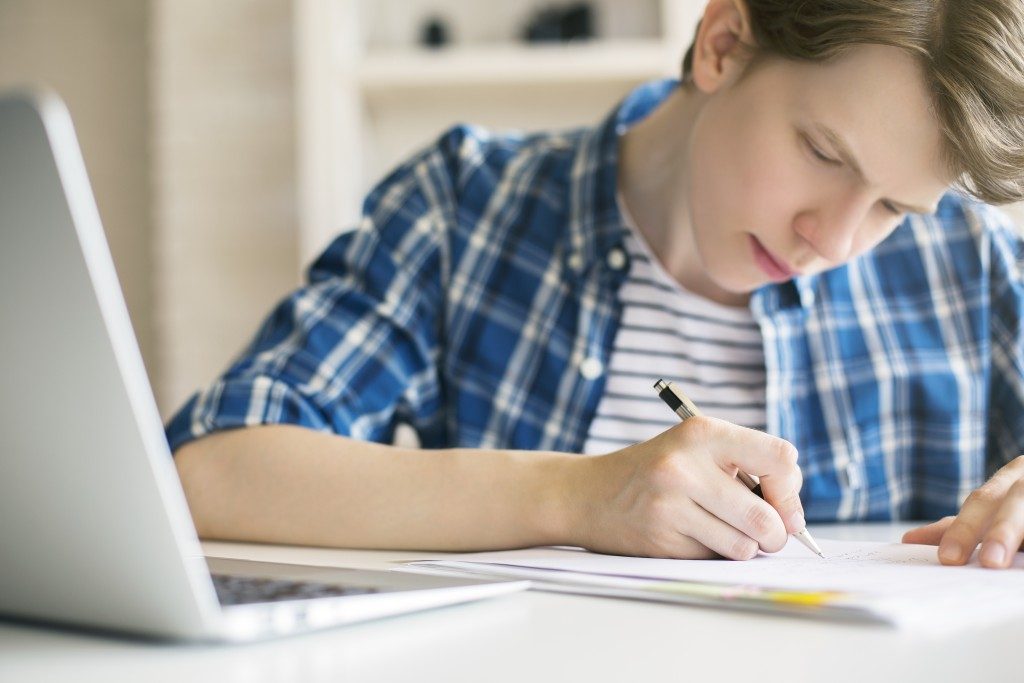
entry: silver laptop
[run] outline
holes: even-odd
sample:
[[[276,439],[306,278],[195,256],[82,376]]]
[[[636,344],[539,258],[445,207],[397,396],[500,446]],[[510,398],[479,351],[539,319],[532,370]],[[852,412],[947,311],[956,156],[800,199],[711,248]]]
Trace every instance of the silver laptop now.
[[[132,329],[67,109],[53,93],[24,90],[0,94],[0,614],[18,619],[53,622],[174,639],[249,640],[377,618],[523,590],[526,582],[478,581],[392,572],[283,565],[204,558],[186,505]]]

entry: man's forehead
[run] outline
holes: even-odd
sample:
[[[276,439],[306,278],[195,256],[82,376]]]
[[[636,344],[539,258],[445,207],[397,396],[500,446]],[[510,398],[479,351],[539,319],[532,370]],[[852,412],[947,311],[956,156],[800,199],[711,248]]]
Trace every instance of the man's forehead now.
[[[856,162],[850,166],[869,183],[901,189],[908,203],[931,204],[952,183],[943,158],[944,139],[932,106],[932,97],[924,82],[919,66],[909,55],[895,48],[870,50],[878,46],[861,46],[842,58],[824,64],[790,63],[788,69],[791,117],[818,132],[818,140],[829,140],[833,150],[846,152]]]

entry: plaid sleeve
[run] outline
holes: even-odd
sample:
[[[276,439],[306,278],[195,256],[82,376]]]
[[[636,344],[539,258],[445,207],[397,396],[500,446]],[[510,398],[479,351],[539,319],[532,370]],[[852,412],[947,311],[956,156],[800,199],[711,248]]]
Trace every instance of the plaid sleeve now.
[[[991,388],[986,466],[989,474],[1024,452],[1024,242],[1008,216],[989,207],[986,217],[993,222],[991,249],[991,339],[992,349]]]
[[[211,387],[194,395],[166,426],[172,452],[186,442],[218,430],[264,424],[293,424],[367,440],[389,442],[400,421],[415,427],[424,446],[438,445],[443,439],[442,403],[437,360],[442,321],[442,271],[447,262],[445,231],[455,214],[451,149],[458,146],[457,130],[389,175],[366,197],[359,225],[337,237],[310,267],[307,284],[281,302],[262,325],[250,346]]]

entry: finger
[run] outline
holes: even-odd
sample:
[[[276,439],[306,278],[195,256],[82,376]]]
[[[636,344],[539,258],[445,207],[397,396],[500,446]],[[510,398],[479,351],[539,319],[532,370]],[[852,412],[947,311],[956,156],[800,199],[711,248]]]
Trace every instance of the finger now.
[[[797,468],[789,477],[775,476],[762,476],[760,480],[761,490],[765,500],[775,509],[784,523],[784,527],[788,535],[796,533],[806,528],[806,524],[802,504],[799,495],[802,485],[802,475]]]
[[[656,557],[664,556],[670,559],[694,559],[699,560],[716,559],[720,559],[721,555],[698,541],[694,538],[677,532],[669,543],[665,544],[666,547],[670,548],[669,552],[662,555],[657,555]]]
[[[981,545],[980,561],[983,566],[993,568],[1003,568],[1010,565],[1024,538],[1024,480],[1018,480],[1007,492],[993,518]]]
[[[943,535],[947,530],[956,517],[948,516],[939,520],[910,530],[905,533],[902,538],[902,543],[913,544],[938,545]]]
[[[598,544],[588,547],[591,551],[609,554],[617,554],[638,555],[646,557],[668,559],[719,559],[721,555],[703,544],[694,537],[672,529],[668,534],[655,539],[650,538],[651,542],[640,546],[638,550],[629,549],[624,552],[619,548],[609,549]]]
[[[689,501],[692,508],[687,516],[692,520],[684,533],[726,559],[742,560],[752,559],[757,554],[759,547],[757,541],[749,537],[692,501]]]
[[[748,537],[756,541],[760,548],[767,552],[776,552],[784,547],[788,538],[787,530],[777,510],[749,490],[746,486],[736,479],[720,472],[692,494],[693,500],[705,510]]]
[[[1006,493],[1015,482],[1021,478],[1021,474],[1024,470],[1024,456],[1017,458],[1002,468],[983,485],[971,493],[940,542],[938,554],[941,563],[959,565],[968,561],[982,536],[985,532]]]
[[[690,442],[690,446],[702,447],[720,467],[732,473],[737,469],[759,477],[764,498],[780,515],[788,532],[793,533],[806,527],[799,493],[802,483],[802,475],[797,464],[797,450],[791,443],[783,439],[721,420],[701,416],[688,419],[682,426],[688,426],[689,432],[684,435]]]
[[[1002,497],[997,488],[987,484],[971,493],[940,541],[938,553],[940,563],[948,565],[961,565],[967,562],[985,531]]]

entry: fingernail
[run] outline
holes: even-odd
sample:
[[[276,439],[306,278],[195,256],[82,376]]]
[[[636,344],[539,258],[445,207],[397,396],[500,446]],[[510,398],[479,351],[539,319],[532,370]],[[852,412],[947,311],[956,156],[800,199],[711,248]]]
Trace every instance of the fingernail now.
[[[983,563],[990,566],[1001,566],[1004,562],[1006,555],[1006,549],[1001,543],[995,542],[989,542],[983,548],[981,558]]]
[[[962,550],[959,544],[954,541],[947,541],[947,542],[940,544],[939,553],[940,560],[948,562],[958,562],[960,559],[962,554]]]

